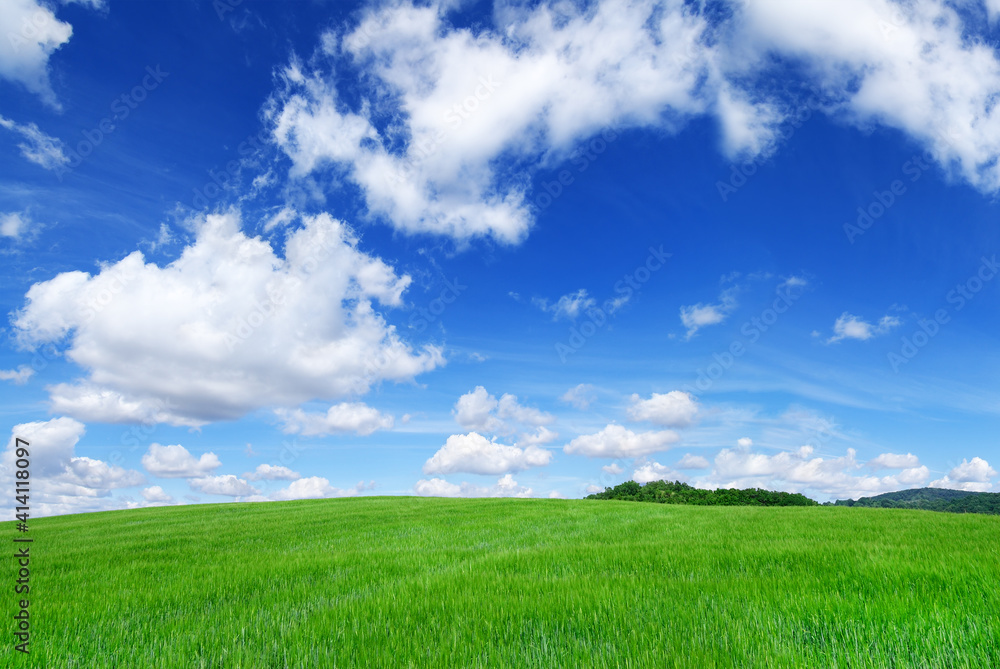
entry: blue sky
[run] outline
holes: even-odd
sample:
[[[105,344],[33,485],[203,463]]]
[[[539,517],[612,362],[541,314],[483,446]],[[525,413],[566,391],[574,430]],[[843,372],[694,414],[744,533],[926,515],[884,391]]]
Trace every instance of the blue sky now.
[[[0,477],[12,477],[14,436],[33,441],[36,512],[54,514],[152,505],[378,494],[576,497],[631,478],[798,491],[823,501],[922,486],[994,490],[998,429],[997,192],[1000,187],[1000,74],[995,3],[925,1],[910,7],[883,0],[780,2],[495,3],[159,2],[15,0],[0,14],[0,244],[5,322],[0,353],[2,411],[12,431]]]

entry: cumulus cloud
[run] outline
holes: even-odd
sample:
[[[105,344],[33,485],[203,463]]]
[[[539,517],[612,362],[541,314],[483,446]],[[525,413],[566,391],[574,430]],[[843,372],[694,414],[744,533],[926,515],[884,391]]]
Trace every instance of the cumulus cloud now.
[[[561,296],[555,303],[550,304],[545,298],[533,298],[532,303],[544,312],[551,313],[554,320],[564,319],[573,321],[582,313],[596,306],[596,301],[590,297],[585,289],[581,289],[576,292]]]
[[[680,439],[679,435],[671,430],[637,433],[615,424],[610,424],[598,433],[576,437],[563,448],[565,453],[597,458],[633,458],[668,449]]]
[[[918,467],[920,466],[919,458],[911,453],[904,454],[883,453],[868,461],[866,465],[873,469],[898,469]]]
[[[220,459],[212,452],[204,453],[197,459],[185,448],[181,445],[170,445],[164,446],[153,442],[142,457],[141,461],[143,466],[150,474],[163,478],[199,478],[207,476],[221,465]]]
[[[265,406],[292,407],[313,399],[330,399],[363,393],[380,380],[404,381],[444,363],[440,348],[429,346],[415,354],[373,307],[373,300],[389,307],[400,305],[410,277],[398,277],[391,267],[357,249],[358,240],[347,226],[325,214],[305,218],[305,226],[288,235],[282,259],[266,241],[242,234],[238,214],[231,212],[201,219],[196,241],[165,268],[146,262],[138,251],[92,275],[80,271],[68,272],[32,286],[13,322],[23,345],[30,346],[69,339],[68,358],[88,371],[88,377],[49,388],[54,409],[79,418],[112,422],[165,422],[188,425],[235,418]]]
[[[533,445],[522,448],[496,443],[475,432],[463,435],[453,435],[448,438],[445,445],[426,461],[423,467],[424,474],[444,474],[460,472],[476,474],[499,474],[520,471],[533,467],[546,466],[551,460],[552,456],[551,452]]]
[[[503,3],[495,8],[493,19],[471,28],[451,26],[446,15],[455,3],[385,3],[372,7],[352,30],[331,30],[322,36],[319,58],[293,59],[281,74],[281,84],[266,109],[276,143],[292,162],[292,178],[308,179],[331,169],[357,185],[371,214],[408,233],[433,232],[462,241],[485,235],[509,244],[522,240],[534,222],[529,184],[532,170],[560,162],[604,128],[648,128],[674,133],[692,118],[708,117],[719,127],[721,149],[732,158],[768,154],[776,146],[778,126],[807,103],[770,85],[794,68],[818,109],[838,121],[864,128],[879,125],[900,130],[925,147],[942,166],[988,192],[1000,190],[1000,111],[993,102],[1000,91],[1000,63],[976,12],[943,0],[903,4],[889,0],[803,0],[790,9],[783,0],[732,3],[729,15],[681,0],[642,0],[626,3]],[[684,306],[681,317],[691,337],[702,327],[723,321],[730,307],[725,302]],[[336,88],[339,70],[360,68],[362,87],[348,100]]]
[[[748,444],[734,449],[722,449],[715,457],[711,475],[698,480],[700,486],[736,488],[756,487],[814,494],[842,498],[874,495],[921,485],[930,476],[926,466],[896,467],[900,471],[880,477],[865,472],[865,463],[857,462],[855,449],[847,449],[846,455],[839,457],[825,457],[816,455],[813,446],[804,446],[792,451],[784,451],[771,455],[753,451]],[[886,458],[872,468],[881,468],[891,458]],[[910,461],[897,460],[895,464],[910,464]]]
[[[891,329],[900,325],[901,321],[897,317],[885,315],[874,325],[846,312],[844,312],[836,321],[833,328],[835,334],[828,339],[826,343],[834,343],[846,339],[868,340],[875,336],[888,333]]]
[[[269,109],[277,143],[293,161],[293,175],[302,176],[333,165],[361,188],[370,211],[408,232],[437,232],[461,240],[484,235],[512,244],[522,239],[533,221],[524,178],[517,177],[529,164],[551,155],[567,155],[575,145],[609,126],[651,126],[673,131],[681,119],[717,106],[725,120],[726,146],[734,150],[764,146],[772,113],[766,104],[750,105],[746,95],[718,79],[711,49],[701,42],[707,23],[677,0],[658,6],[651,3],[600,3],[590,10],[569,5],[505,5],[496,9],[502,29],[450,29],[442,18],[446,6],[417,6],[404,2],[371,10],[352,33],[330,33],[323,41],[326,60],[342,58],[364,68],[371,79],[360,104],[348,105],[334,89],[335,69],[307,70],[296,60],[283,73],[284,85]],[[381,128],[377,113],[390,113],[397,123]]]
[[[292,482],[289,486],[271,495],[271,499],[277,501],[307,499],[316,499],[354,496],[363,488],[363,484],[351,489],[342,489],[331,486],[329,481],[322,477],[314,476],[306,478],[301,478]]]
[[[17,370],[0,370],[0,380],[11,381],[18,385],[22,385],[28,381],[35,373],[34,369],[26,365],[20,365]]]
[[[456,422],[464,428],[483,432],[510,435],[525,427],[534,428],[552,423],[555,419],[552,415],[534,408],[519,404],[515,395],[505,394],[498,400],[482,386],[477,386],[474,390],[461,396],[457,401],[452,412]]]
[[[698,412],[698,405],[694,398],[688,393],[675,390],[665,394],[653,393],[649,399],[643,399],[637,394],[631,395],[631,405],[627,410],[629,417],[637,421],[648,421],[658,425],[669,427],[686,427],[693,423]]]
[[[487,487],[479,486],[466,482],[459,484],[453,484],[443,479],[437,478],[419,480],[414,486],[414,492],[421,496],[450,497],[530,497],[533,493],[532,489],[519,485],[509,473],[499,479],[495,485]]]
[[[676,468],[681,469],[704,469],[708,468],[710,463],[706,458],[686,453],[675,465]]]
[[[708,304],[698,303],[694,305],[680,307],[680,318],[682,323],[687,329],[686,338],[690,340],[701,328],[723,322],[736,307],[737,303],[735,295],[736,291],[735,287],[724,290],[720,295],[718,302]]]
[[[983,492],[991,490],[993,486],[990,478],[998,474],[985,459],[973,456],[972,460],[963,459],[961,463],[949,471],[947,475],[930,483],[931,487]]]
[[[563,402],[569,403],[575,408],[581,410],[587,410],[596,399],[594,385],[581,383],[565,392],[559,399]]]
[[[632,479],[638,483],[643,484],[653,481],[665,481],[686,480],[685,476],[657,462],[650,462],[642,464],[636,468],[632,475]]]
[[[249,481],[276,480],[293,480],[300,479],[301,475],[284,466],[279,466],[267,464],[261,464],[252,472],[245,473],[243,476]]]
[[[284,423],[283,432],[290,434],[300,434],[304,436],[325,436],[331,434],[353,432],[365,436],[381,429],[392,429],[394,422],[393,416],[380,413],[375,409],[359,402],[343,403],[331,406],[325,414],[307,413],[300,409],[291,410],[279,409],[276,414]]]
[[[0,77],[19,83],[51,106],[58,108],[59,106],[50,84],[48,69],[48,61],[53,52],[69,41],[73,30],[70,24],[58,20],[49,8],[36,0],[5,0],[0,9],[0,33],[5,37],[0,42]]]
[[[619,475],[625,471],[618,463],[613,463],[609,465],[602,466],[602,470],[607,473],[613,475]]]
[[[45,421],[23,423],[13,427],[8,445],[0,458],[0,479],[12,489],[17,458],[17,437],[29,442],[32,483],[32,515],[42,516],[117,508],[122,508],[124,503],[111,497],[112,490],[141,485],[146,482],[141,473],[89,457],[76,455],[75,448],[85,431],[84,424],[67,417],[60,417]]]
[[[69,163],[70,159],[64,152],[64,145],[61,140],[50,136],[41,131],[35,123],[21,124],[17,123],[0,115],[0,126],[9,130],[20,136],[23,140],[18,146],[24,158],[48,170],[56,170]]]
[[[171,503],[175,500],[171,495],[167,494],[161,486],[152,486],[142,490],[141,495],[145,501],[154,504],[162,503],[167,504]]]
[[[27,212],[12,212],[0,214],[0,236],[9,238],[17,242],[24,241],[34,236],[33,233],[37,232],[37,227],[34,226]]]
[[[234,497],[244,497],[259,494],[259,490],[250,485],[244,480],[232,474],[189,479],[189,484],[192,489],[207,494],[220,495]]]

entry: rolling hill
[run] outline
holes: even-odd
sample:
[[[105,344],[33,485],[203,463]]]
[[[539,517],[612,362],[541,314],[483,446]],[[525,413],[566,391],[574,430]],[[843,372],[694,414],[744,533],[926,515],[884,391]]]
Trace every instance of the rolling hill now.
[[[352,499],[162,507],[31,520],[31,655],[16,654],[12,635],[0,648],[0,666],[53,668],[332,667],[984,667],[1000,665],[1000,590],[989,585],[1000,581],[1000,517],[830,506],[765,507],[640,504],[617,501],[362,497]],[[17,603],[11,591],[4,599],[9,631]],[[16,559],[7,559],[5,589],[17,578]],[[12,521],[0,524],[7,537],[16,535]]]
[[[1000,514],[1000,493],[991,493],[932,488],[917,488],[853,500],[838,500],[832,504],[839,506],[882,508],[896,508],[917,509],[958,513],[973,513]]]

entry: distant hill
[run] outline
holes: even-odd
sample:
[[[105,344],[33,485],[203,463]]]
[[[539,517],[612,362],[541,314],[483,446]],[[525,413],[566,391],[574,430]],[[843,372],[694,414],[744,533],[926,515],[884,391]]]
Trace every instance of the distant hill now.
[[[671,504],[710,505],[725,506],[816,506],[817,502],[800,494],[794,493],[778,492],[762,489],[725,489],[709,490],[696,488],[681,482],[654,481],[641,485],[634,481],[628,481],[612,488],[608,487],[604,492],[589,495],[585,499],[635,501]]]
[[[932,488],[917,488],[853,500],[838,500],[832,504],[837,506],[916,509],[958,513],[971,513],[1000,514],[1000,493],[988,493]]]

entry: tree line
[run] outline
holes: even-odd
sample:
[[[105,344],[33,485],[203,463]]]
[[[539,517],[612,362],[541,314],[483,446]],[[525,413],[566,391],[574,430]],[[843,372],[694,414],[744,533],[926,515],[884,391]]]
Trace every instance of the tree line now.
[[[612,487],[607,487],[604,492],[589,495],[584,499],[615,500],[677,504],[735,506],[816,506],[817,502],[801,494],[772,491],[758,488],[740,489],[723,489],[709,490],[696,488],[680,481],[669,482],[661,480],[649,482],[643,485],[631,480]]]

